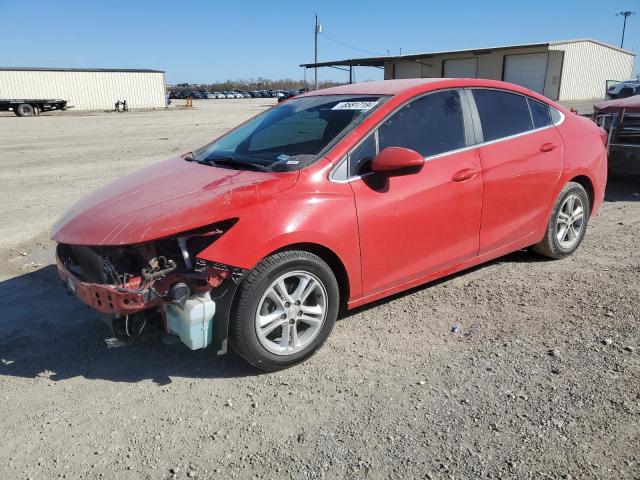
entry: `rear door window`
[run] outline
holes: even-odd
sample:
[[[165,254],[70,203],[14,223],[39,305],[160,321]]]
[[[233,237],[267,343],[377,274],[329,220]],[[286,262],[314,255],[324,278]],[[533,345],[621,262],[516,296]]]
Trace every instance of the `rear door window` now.
[[[466,147],[462,108],[458,90],[449,90],[429,94],[415,100],[405,106],[385,121],[379,128],[379,150],[389,147],[402,147],[414,150],[426,157]]]
[[[533,128],[531,115],[528,107],[526,98],[521,95],[498,90],[473,89],[472,90],[482,126],[483,137],[485,142],[494,140],[529,131]]]

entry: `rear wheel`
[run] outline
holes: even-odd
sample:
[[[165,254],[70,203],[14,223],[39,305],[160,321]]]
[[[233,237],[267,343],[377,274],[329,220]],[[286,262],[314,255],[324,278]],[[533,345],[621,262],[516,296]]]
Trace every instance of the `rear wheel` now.
[[[34,116],[35,112],[34,108],[32,105],[28,104],[21,104],[16,107],[14,107],[14,112],[17,116],[22,117],[27,117]]]
[[[339,291],[336,279],[330,267],[319,256],[303,251],[285,251],[267,257],[250,272],[241,285],[230,323],[231,343],[235,351],[247,361],[258,368],[268,371],[274,371],[292,366],[309,358],[322,346],[334,327],[339,307]]]
[[[573,182],[569,182],[560,193],[555,203],[547,228],[544,239],[532,248],[536,253],[554,259],[560,259],[572,254],[579,246],[585,235],[590,213],[590,204],[588,195],[583,186]]]

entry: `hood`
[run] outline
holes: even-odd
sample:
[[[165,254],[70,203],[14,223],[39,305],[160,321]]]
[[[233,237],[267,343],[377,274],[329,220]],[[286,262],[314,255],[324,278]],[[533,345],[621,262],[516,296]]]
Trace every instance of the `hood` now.
[[[140,243],[164,237],[233,217],[234,210],[260,201],[294,185],[299,175],[299,171],[274,173],[219,168],[187,161],[179,157],[154,164],[111,183],[78,202],[62,215],[52,228],[52,239],[59,243],[82,245],[119,245]]]

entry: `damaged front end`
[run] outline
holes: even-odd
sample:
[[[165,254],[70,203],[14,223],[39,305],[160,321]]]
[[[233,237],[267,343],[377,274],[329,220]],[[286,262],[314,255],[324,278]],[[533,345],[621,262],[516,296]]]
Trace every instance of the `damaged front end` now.
[[[117,338],[135,337],[154,327],[160,327],[166,333],[175,335],[192,350],[213,346],[219,354],[226,353],[228,317],[233,296],[245,273],[243,269],[211,262],[196,256],[235,224],[236,218],[172,236],[140,244],[112,246],[94,246],[59,244],[56,251],[57,268],[65,287],[83,302],[101,313]]]

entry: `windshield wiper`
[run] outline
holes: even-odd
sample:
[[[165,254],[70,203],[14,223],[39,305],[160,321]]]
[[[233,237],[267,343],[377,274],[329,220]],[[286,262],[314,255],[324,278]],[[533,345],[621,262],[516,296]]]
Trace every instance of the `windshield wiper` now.
[[[253,169],[265,172],[272,172],[269,168],[263,165],[238,159],[233,157],[221,157],[217,158],[207,158],[203,160],[205,162],[210,165],[216,166],[217,165],[223,165],[254,168]]]

